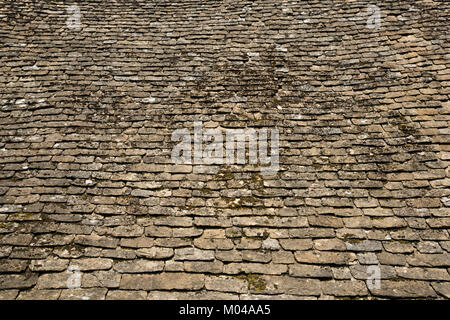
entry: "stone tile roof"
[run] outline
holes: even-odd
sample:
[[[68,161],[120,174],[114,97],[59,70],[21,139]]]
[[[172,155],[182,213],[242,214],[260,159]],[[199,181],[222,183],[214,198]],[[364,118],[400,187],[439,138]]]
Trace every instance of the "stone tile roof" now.
[[[142,1],[77,1],[77,5],[63,1],[3,0],[0,17],[0,299],[127,299],[217,299],[450,298],[449,252],[450,196],[449,1],[283,1],[267,0],[245,1]],[[264,176],[256,165],[227,165],[173,164],[171,134],[180,127],[192,131],[194,121],[202,121],[205,128],[277,128],[280,136],[279,171]]]

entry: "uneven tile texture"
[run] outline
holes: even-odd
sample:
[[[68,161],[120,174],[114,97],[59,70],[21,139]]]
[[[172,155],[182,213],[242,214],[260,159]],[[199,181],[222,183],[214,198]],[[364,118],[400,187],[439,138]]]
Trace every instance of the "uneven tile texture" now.
[[[450,169],[450,68],[449,35],[450,5],[448,1],[403,0],[367,1],[285,1],[267,0],[245,1],[164,1],[76,1],[80,11],[80,27],[70,27],[71,1],[0,1],[0,299],[261,299],[450,298]],[[193,132],[193,121],[202,121],[205,128],[277,128],[280,133],[280,167],[278,172],[263,176],[258,165],[228,165],[172,164],[172,132],[179,127]],[[381,12],[379,28],[374,28],[368,4],[377,5]],[[375,289],[367,280],[378,267],[381,283]]]

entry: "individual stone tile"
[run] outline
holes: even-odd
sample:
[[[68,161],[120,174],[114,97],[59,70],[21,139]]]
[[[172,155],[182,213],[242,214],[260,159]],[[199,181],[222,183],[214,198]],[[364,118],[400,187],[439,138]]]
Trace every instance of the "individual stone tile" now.
[[[48,258],[40,260],[32,260],[30,264],[30,270],[40,272],[45,271],[61,271],[66,270],[69,264],[69,260],[67,259],[62,259],[55,257],[48,257]]]
[[[215,254],[216,259],[217,259],[224,262],[241,262],[242,260],[242,252],[237,250],[223,250],[225,251],[219,250],[221,251],[216,251]]]
[[[184,264],[184,269],[186,272],[207,273],[215,274],[224,272],[223,271],[223,263],[219,261],[185,261]]]
[[[167,260],[165,263],[164,271],[169,272],[174,272],[179,271],[183,272],[185,267],[185,263],[179,261]]]
[[[148,259],[154,260],[165,259],[163,260],[173,257],[175,251],[171,248],[153,247],[151,248],[143,248],[136,250],[136,253],[138,257],[142,257]]]
[[[30,289],[32,290],[25,291],[21,291],[18,297],[17,296],[17,300],[56,300],[60,297],[61,290],[50,290]]]
[[[116,248],[120,240],[108,237],[100,236],[94,234],[92,235],[79,235],[75,237],[74,242],[74,243],[86,246],[90,246],[108,248]]]
[[[96,271],[88,273],[83,273],[81,280],[81,286],[84,288],[93,288],[97,287],[104,288],[118,288],[120,283],[121,276],[119,273],[109,270],[111,271]]]
[[[147,296],[147,292],[145,291],[139,291],[119,290],[109,290],[106,296],[106,300],[146,300]]]
[[[19,290],[16,290],[12,289],[14,290],[0,290],[0,300],[12,300],[16,299],[17,296],[19,292]]]
[[[412,266],[429,267],[446,267],[450,266],[450,256],[448,253],[436,254],[422,254],[418,253],[411,256],[408,256],[406,260],[407,260],[408,264]]]
[[[345,244],[347,248],[348,251],[365,251],[363,252],[372,251],[380,251],[382,250],[382,246],[381,242],[377,241],[369,240],[358,241],[352,240],[354,241],[346,241]]]
[[[205,277],[205,287],[207,290],[224,292],[239,293],[243,293],[247,292],[248,284],[245,280],[234,277],[225,276],[221,276],[211,277]]]
[[[202,300],[238,300],[239,296],[236,294],[228,293],[213,291],[202,291],[198,292],[192,291],[188,292],[176,291],[149,291],[147,299],[150,300],[197,300],[195,301]]]
[[[278,240],[276,239],[266,238],[262,243],[262,249],[269,250],[271,250],[276,251],[280,249],[280,244]]]
[[[81,271],[103,270],[107,270],[111,268],[113,264],[113,260],[112,259],[102,258],[82,258],[71,262],[71,265],[77,266]]]
[[[341,280],[337,281],[331,280],[333,281],[324,281],[320,282],[320,286],[323,293],[327,295],[342,297],[367,296],[368,292],[366,285],[363,281],[355,281]]]
[[[139,237],[137,238],[122,238],[120,241],[120,245],[121,247],[140,248],[149,248],[153,246],[154,244],[153,238],[143,237]]]
[[[62,272],[58,273],[47,273],[40,275],[36,285],[36,289],[68,289],[71,283],[70,280],[78,276],[75,272]],[[79,276],[80,284],[81,286],[81,273]]]
[[[332,272],[330,267],[324,266],[307,265],[299,264],[295,264],[290,266],[289,267],[289,275],[293,277],[308,278],[332,278]]]
[[[377,256],[374,252],[371,252],[367,253],[359,253],[357,254],[357,258],[360,264],[365,265],[375,265],[379,263]]]
[[[420,281],[399,281],[387,280],[385,281],[381,281],[380,288],[369,288],[372,295],[377,296],[391,298],[432,298],[436,297],[436,293],[428,282]]]
[[[281,247],[285,250],[307,250],[312,248],[313,244],[313,242],[309,239],[281,239],[279,240]]]
[[[138,237],[142,236],[144,233],[144,228],[140,226],[136,225],[120,225],[122,226],[112,227],[101,227],[96,228],[96,232],[101,236],[105,235],[107,236],[131,238]]]
[[[12,247],[10,246],[0,246],[0,258],[5,258],[9,256],[12,251]]]
[[[229,263],[224,266],[223,272],[226,274],[238,274],[243,272],[246,273],[271,274],[272,275],[284,274],[283,273],[287,272],[287,266],[283,264],[267,263],[269,264],[253,263]]]
[[[62,290],[60,295],[59,300],[104,300],[106,296],[107,290],[108,289],[100,288],[93,288],[89,289],[70,289]]]
[[[178,249],[175,249],[175,253],[174,260],[178,261],[189,260],[202,260],[206,261],[210,260],[214,260],[214,251],[210,250],[202,250],[195,248],[182,248]]]
[[[9,258],[20,259],[44,259],[50,254],[51,250],[50,248],[41,248],[21,247],[14,247],[12,251],[9,256]]]
[[[381,252],[376,254],[378,260],[380,264],[387,265],[398,266],[402,266],[406,265],[406,260],[407,262],[406,256],[402,254],[392,254],[385,252]]]
[[[315,264],[320,264],[343,265],[347,265],[356,259],[356,255],[352,253],[344,252],[339,252],[317,251],[296,251],[294,254],[296,261],[300,263]]]
[[[263,275],[264,282],[263,283],[256,282],[253,289],[253,293],[261,293],[265,292],[270,293],[271,291],[274,293],[281,293],[288,295],[313,296],[319,296],[321,292],[320,289],[320,281],[316,279],[308,279],[294,278],[286,276],[275,277]]]
[[[346,247],[345,242],[339,239],[316,239],[318,240],[314,240],[314,248],[318,250],[325,251],[346,251]]]
[[[417,250],[421,253],[428,254],[438,253],[442,253],[443,251],[439,243],[430,241],[420,241],[416,246]]]
[[[450,281],[450,276],[448,272],[445,268],[435,268],[413,267],[396,267],[395,270],[398,276],[405,279],[418,280],[427,280],[446,281]]]
[[[73,235],[48,234],[47,234],[43,234],[39,235],[35,235],[31,243],[31,246],[39,247],[43,247],[62,246],[70,244],[73,241],[74,237]]]
[[[250,238],[242,238],[235,241],[235,243],[237,243],[235,247],[237,249],[246,249],[250,250],[252,249],[257,250],[255,249],[260,249],[262,245],[262,241],[260,239]]]
[[[7,245],[22,246],[26,246],[30,244],[33,237],[31,234],[18,234],[12,233],[14,234],[8,234],[1,238],[0,241],[0,245]]]
[[[333,278],[336,280],[351,280],[352,278],[352,276],[349,268],[347,267],[332,267]]]
[[[200,249],[204,249],[208,250],[211,249],[228,250],[233,248],[234,246],[233,242],[229,239],[215,238],[198,238],[194,240],[194,246],[195,246]]]
[[[123,274],[121,281],[120,286],[121,289],[142,290],[199,290],[204,287],[204,275],[198,274],[191,274],[174,272],[172,273],[166,273],[142,275]]]
[[[159,247],[176,248],[183,248],[187,247],[192,246],[192,241],[187,239],[179,238],[158,238],[154,240],[154,245]]]
[[[156,272],[164,270],[164,262],[160,261],[156,261],[140,259],[125,261],[115,263],[113,269],[120,273],[139,273]]]
[[[125,250],[119,249],[103,249],[102,251],[101,249],[100,257],[116,259],[134,259],[136,258],[136,254],[134,250],[130,250],[126,249]]]
[[[408,254],[414,252],[414,248],[413,243],[408,242],[394,241],[390,240],[388,241],[383,241],[383,246],[386,251],[393,254],[398,253],[404,253]]]
[[[30,261],[26,260],[8,259],[0,259],[0,273],[19,273],[25,271]]]
[[[272,261],[273,263],[286,264],[291,264],[295,262],[294,254],[292,252],[288,251],[278,250],[280,251],[273,251],[272,254]]]
[[[272,256],[270,252],[247,250],[242,250],[242,260],[245,262],[254,262],[267,263],[271,261],[272,260]]]
[[[396,278],[397,274],[393,266],[377,265],[359,265],[357,264],[349,267],[351,273],[354,278],[358,280],[366,280],[370,279],[375,276],[376,276],[383,280],[392,279]],[[374,274],[374,268],[377,268],[379,270],[379,274]]]
[[[37,275],[35,274],[3,274],[1,275],[0,276],[0,289],[23,289],[30,288],[36,285],[37,279]]]
[[[448,299],[449,297],[450,299],[450,282],[436,282],[438,283],[433,282],[432,285],[433,289],[440,295]]]

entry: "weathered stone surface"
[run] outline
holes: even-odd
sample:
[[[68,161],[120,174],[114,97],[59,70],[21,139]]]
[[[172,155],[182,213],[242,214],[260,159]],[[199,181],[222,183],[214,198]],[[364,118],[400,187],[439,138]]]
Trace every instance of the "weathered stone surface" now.
[[[282,264],[277,264],[271,263],[267,264],[255,263],[230,263],[225,265],[223,270],[225,274],[238,274],[242,272],[247,273],[272,274],[271,275],[281,274],[285,273],[288,269],[286,265]]]
[[[104,288],[118,288],[120,283],[121,276],[119,273],[109,270],[111,271],[96,271],[88,273],[82,273],[81,286],[84,288],[97,288],[95,287]]]
[[[194,244],[197,248],[204,249],[211,249],[228,250],[233,248],[234,246],[233,242],[229,239],[209,238],[198,238],[194,240]]]
[[[39,260],[32,260],[30,264],[30,269],[33,271],[61,271],[66,270],[69,264],[69,260],[67,259],[60,259],[56,257],[48,257],[47,259]]]
[[[220,276],[216,277],[205,277],[205,287],[207,290],[224,292],[239,293],[243,293],[247,292],[248,287],[248,283],[243,279],[239,279],[235,277]]]
[[[307,250],[312,248],[313,244],[313,242],[309,239],[281,239],[280,242],[281,247],[286,250]]]
[[[337,239],[319,239],[314,241],[314,248],[318,250],[325,251],[346,251],[346,247],[345,243],[341,240]]]
[[[19,273],[25,271],[29,263],[27,260],[6,259],[0,259],[0,273]]]
[[[394,298],[431,298],[436,297],[436,293],[428,282],[418,281],[397,281],[388,280],[384,281],[381,281],[381,285],[379,289],[375,288],[369,288],[370,292],[375,296],[387,297]]]
[[[5,258],[9,256],[12,250],[12,247],[10,246],[0,246],[0,258]]]
[[[442,296],[448,299],[450,299],[450,282],[441,282],[437,283],[432,283],[432,286],[437,293]]]
[[[0,275],[0,289],[21,289],[30,288],[36,285],[37,279],[38,278],[36,274],[27,275],[17,274],[3,274],[5,275]]]
[[[319,296],[321,291],[320,288],[320,281],[313,279],[306,279],[294,278],[285,276],[279,277],[264,276],[264,280],[266,284],[266,288],[275,288],[273,290],[278,293],[281,292],[288,295],[315,296]],[[263,290],[255,290],[258,291],[265,291]],[[267,290],[270,292],[272,290]]]
[[[139,238],[130,238],[132,239],[127,238],[121,239],[120,244],[122,247],[141,248],[148,248],[153,246],[154,244],[153,238],[143,237]]]
[[[146,248],[138,249],[136,252],[137,256],[149,259],[167,259],[171,258],[174,254],[174,250],[171,248],[155,247],[151,247],[153,248]]]
[[[69,287],[70,281],[69,283],[69,278],[74,275],[74,272],[62,272],[58,273],[48,273],[40,275],[36,286],[37,289],[66,289]],[[80,276],[80,284],[81,282],[81,274]]]
[[[395,270],[398,276],[405,279],[418,280],[427,280],[446,281],[450,281],[450,276],[448,272],[445,268],[430,268],[408,267],[396,267]]]
[[[104,300],[106,296],[107,290],[108,289],[102,288],[93,288],[89,289],[72,289],[62,290],[59,299],[62,300]]]
[[[254,294],[243,294],[239,296],[240,301],[241,300],[318,300],[318,297],[314,296],[308,296],[288,295],[282,294],[274,295]]]
[[[114,270],[120,273],[139,273],[156,272],[164,270],[164,262],[160,261],[153,261],[149,260],[139,259],[140,260],[125,261],[114,264]]]
[[[95,235],[80,235],[75,237],[74,242],[81,245],[98,247],[111,248],[116,248],[118,244],[118,239],[115,239],[107,237]]]
[[[121,279],[120,286],[121,289],[143,290],[198,290],[204,288],[204,276],[200,274],[195,274],[177,273],[164,273],[152,275],[153,274],[145,275],[134,275],[124,274]]]
[[[216,251],[215,255],[218,260],[225,262],[238,262],[242,261],[242,252],[237,250],[227,250],[225,251]]]
[[[24,291],[20,292],[19,297],[18,295],[17,300],[57,300],[61,294],[61,290],[47,290],[31,289],[33,290]]]
[[[0,290],[0,300],[15,300],[18,295],[19,291],[17,290]]]
[[[0,245],[10,245],[25,246],[30,244],[33,237],[31,234],[8,234],[6,235],[0,239]]]
[[[309,265],[295,264],[297,265],[293,265],[289,266],[289,275],[294,277],[309,278],[332,278],[332,273],[331,268],[330,268],[326,266],[319,266]]]
[[[266,238],[262,243],[262,249],[270,250],[274,250],[275,251],[280,249],[280,245],[278,240],[276,239]]]
[[[386,252],[382,252],[377,254],[376,255],[379,262],[380,263],[385,265],[400,266],[404,266],[407,264],[405,256],[400,254],[391,254]]]
[[[381,265],[381,266],[375,264],[373,265],[361,265],[357,264],[349,267],[351,274],[355,279],[362,280],[366,280],[372,277],[376,276],[383,280],[392,279],[396,278],[397,273],[394,267]],[[375,267],[379,269],[379,275],[374,273],[373,269]]]
[[[44,259],[50,254],[51,250],[50,248],[35,248],[19,247],[15,247],[12,251],[9,256],[10,258],[21,259]]]
[[[214,251],[210,250],[202,250],[195,248],[182,248],[180,249],[175,249],[175,253],[174,260],[205,260],[205,261],[214,259]]]
[[[139,291],[119,290],[109,290],[106,296],[106,300],[146,300],[147,296],[147,292],[145,291]]]
[[[173,291],[175,292],[163,291],[149,291],[147,299],[150,300],[197,300],[195,301],[202,300],[239,300],[239,295],[230,293],[226,293],[213,291],[189,292],[181,292]]]
[[[348,265],[348,264],[356,259],[356,257],[353,253],[341,252],[330,252],[320,251],[316,252],[312,251],[297,251],[294,255],[297,262],[301,263],[316,264],[344,265]]]
[[[316,1],[160,1],[87,1],[71,4],[53,1],[37,1],[2,1],[0,20],[2,35],[0,75],[0,298],[18,299],[336,299],[423,298],[447,299],[450,267],[450,145],[450,109],[448,37],[450,2],[425,0],[407,1],[383,0],[379,18],[367,13],[364,2],[356,1]],[[376,266],[380,271],[382,288],[368,291],[365,281]],[[80,26],[65,10],[68,5],[80,8]],[[228,139],[242,130],[245,136],[230,144]]]
[[[105,258],[122,259],[127,259],[132,260],[130,259],[135,259],[137,255],[136,254],[134,250],[124,249],[104,249],[102,250],[101,251],[100,256]]]
[[[223,263],[220,261],[185,261],[183,264],[184,270],[188,272],[203,273],[217,274],[223,272]]]
[[[355,281],[342,280],[338,281],[324,281],[320,283],[321,288],[323,293],[327,295],[342,297],[343,296],[364,296],[368,294],[368,291],[366,285],[363,281]]]
[[[363,252],[372,251],[380,251],[382,250],[382,246],[381,242],[377,241],[366,240],[362,241],[351,241],[345,242],[348,251],[365,251]]]
[[[107,270],[111,268],[113,263],[113,259],[101,258],[80,258],[82,259],[77,259],[75,263],[71,264],[77,267],[82,271],[101,270]]]
[[[407,258],[407,262],[412,266],[429,267],[449,267],[450,265],[450,254],[448,253],[444,253],[440,254],[416,254]]]

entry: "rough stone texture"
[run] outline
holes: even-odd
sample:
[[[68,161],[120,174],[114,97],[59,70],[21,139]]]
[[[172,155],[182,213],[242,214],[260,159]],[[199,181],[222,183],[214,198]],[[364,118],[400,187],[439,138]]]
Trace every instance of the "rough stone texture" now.
[[[191,289],[194,290],[198,290],[204,287],[204,276],[196,274],[174,273],[161,273],[154,275],[132,275],[126,274],[122,276],[120,288],[127,289],[156,290],[180,290],[182,289],[187,290]]]
[[[0,299],[382,299],[415,298],[450,299],[450,281],[450,109],[449,2],[444,0],[326,1],[225,0],[133,1],[76,1],[80,14],[80,24],[74,26],[73,8],[61,1],[4,0],[0,10]],[[173,163],[170,155],[176,143],[170,139],[174,130],[183,128],[193,133],[193,121],[202,121],[204,129],[271,128],[279,129],[279,171],[264,175],[260,164],[223,164]],[[378,5],[381,25],[375,27],[368,5]],[[380,277],[380,289],[369,286],[373,278]]]
[[[116,290],[109,290],[106,297],[106,300],[146,300],[147,296],[147,292],[145,291],[136,291]]]

